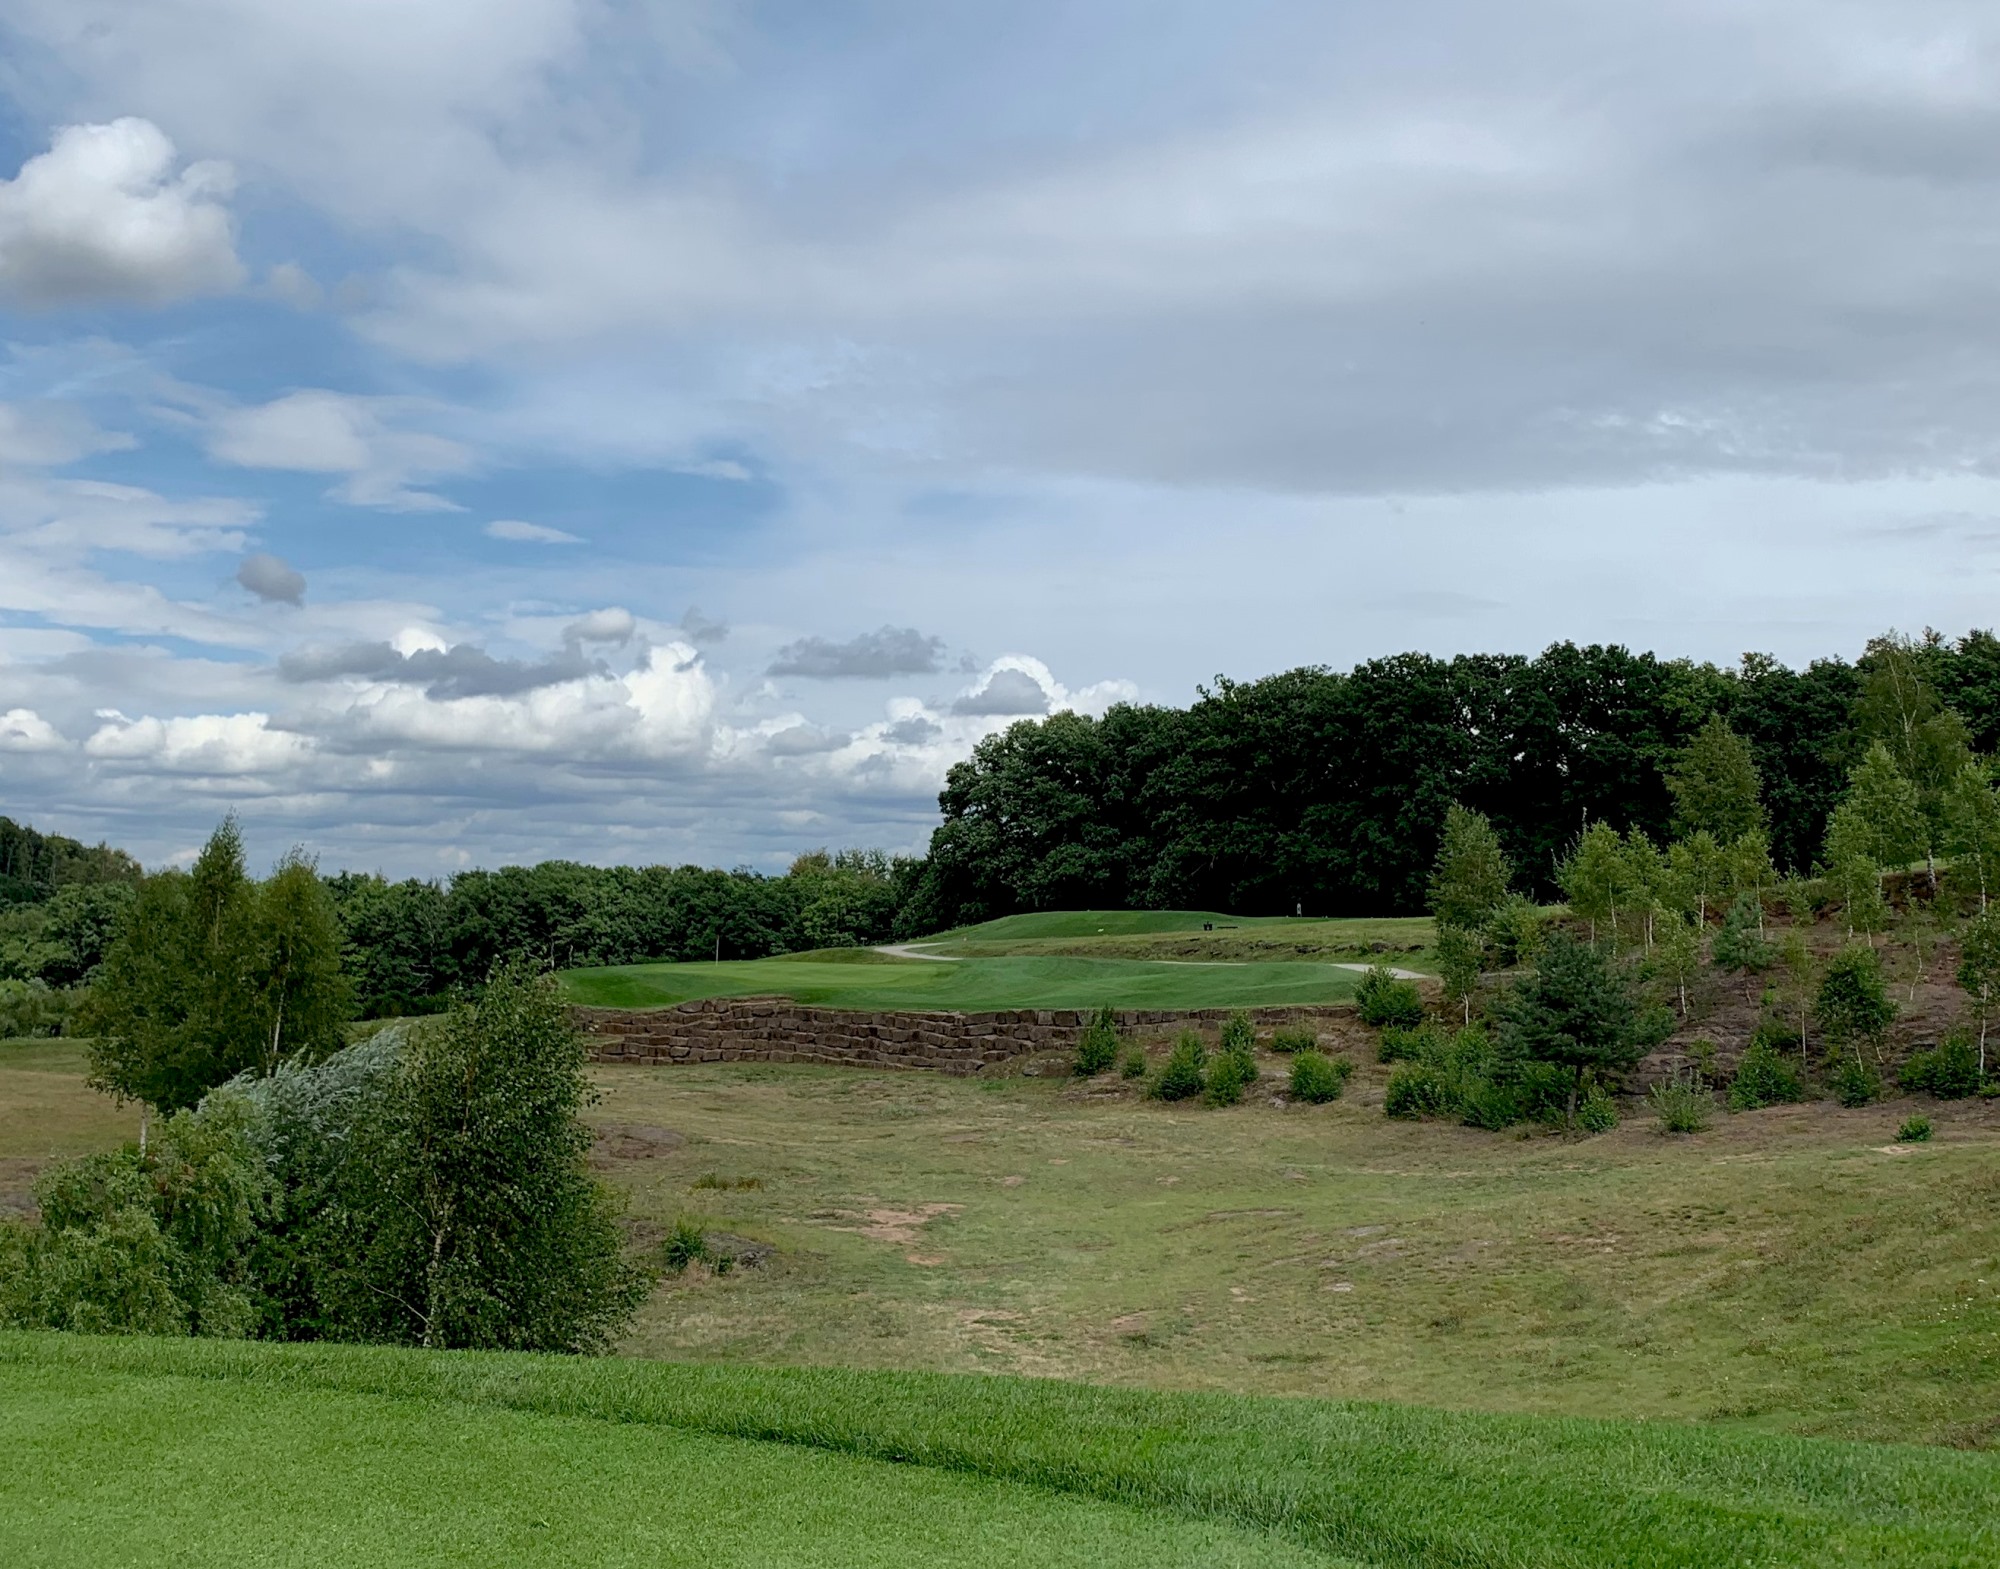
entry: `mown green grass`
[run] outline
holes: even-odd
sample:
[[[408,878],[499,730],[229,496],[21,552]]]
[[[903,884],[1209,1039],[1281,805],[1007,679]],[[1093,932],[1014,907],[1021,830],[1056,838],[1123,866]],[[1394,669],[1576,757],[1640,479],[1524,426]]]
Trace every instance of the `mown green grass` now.
[[[1253,1563],[1342,1562],[1384,1566],[1482,1566],[1977,1565],[2000,1557],[2000,1457],[1907,1447],[1850,1445],[1684,1426],[1468,1415],[1389,1406],[1122,1391],[1052,1382],[821,1369],[743,1369],[388,1350],[0,1335],[0,1395],[15,1442],[0,1476],[0,1554],[9,1562],[365,1563],[470,1562],[932,1563]]]
[[[980,1011],[1001,1009],[1118,1007],[1172,1009],[1323,1004],[1351,998],[1360,975],[1325,963],[1279,962],[1217,964],[1066,956],[1044,957],[1002,956],[949,961],[883,958],[881,963],[854,963],[838,955],[801,955],[762,960],[635,965],[564,972],[562,983],[572,1001],[598,1006],[654,1008],[705,997],[786,995],[808,1005],[877,1010],[906,1009]]]
[[[1275,924],[1287,918],[1232,916],[1210,911],[1156,911],[1084,910],[1035,912],[1009,916],[939,934],[939,940],[958,939],[980,941],[1066,939],[1105,935],[1126,936],[1199,931],[1205,926],[1250,928]]]
[[[322,1364],[316,1381],[252,1358],[227,1379],[150,1370],[124,1346],[107,1358],[74,1346],[58,1359],[0,1351],[0,1420],[8,1435],[7,1463],[0,1467],[0,1562],[53,1569],[126,1564],[228,1566],[492,1565],[879,1566],[1153,1566],[1166,1563],[1296,1567],[1327,1562],[1305,1546],[1230,1521],[1151,1510],[949,1468],[904,1465],[828,1448],[714,1436],[715,1426],[566,1413],[561,1387],[580,1368],[536,1367],[544,1398],[436,1392],[388,1358],[344,1357]]]

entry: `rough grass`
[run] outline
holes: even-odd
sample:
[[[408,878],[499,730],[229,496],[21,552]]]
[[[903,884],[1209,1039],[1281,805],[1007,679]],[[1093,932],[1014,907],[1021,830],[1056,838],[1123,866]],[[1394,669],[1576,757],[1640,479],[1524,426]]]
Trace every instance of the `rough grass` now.
[[[1212,912],[1070,911],[1019,915],[945,933],[921,943],[925,951],[958,956],[1057,956],[1221,962],[1365,962],[1387,954],[1398,967],[1428,969],[1435,938],[1433,923],[1428,918],[1323,919],[1230,917]]]
[[[10,1562],[157,1561],[300,1563],[338,1543],[340,1562],[1203,1563],[1327,1562],[1427,1566],[1971,1564],[2000,1554],[2000,1458],[1910,1447],[1845,1445],[1676,1425],[1494,1417],[1371,1405],[1119,1391],[1050,1382],[819,1369],[731,1369],[514,1356],[13,1335],[0,1337],[0,1398],[19,1443],[0,1477],[0,1545]]]
[[[1207,964],[1065,956],[991,956],[949,962],[876,956],[878,963],[797,955],[766,960],[651,964],[568,971],[561,978],[567,995],[579,1003],[619,1007],[665,1006],[697,998],[728,996],[787,996],[809,1005],[878,1009],[986,1010],[1028,1008],[1080,1009],[1101,1006],[1168,1009],[1333,1003],[1351,997],[1360,975],[1325,963],[1289,962]]]
[[[1324,1107],[1274,1107],[1284,1059],[1265,1055],[1263,1088],[1230,1110],[1148,1104],[1124,1081],[979,1080],[760,1065],[598,1069],[606,1129],[674,1130],[682,1143],[628,1142],[602,1169],[630,1194],[635,1223],[671,1223],[704,1172],[760,1178],[761,1188],[700,1195],[712,1224],[777,1245],[765,1268],[666,1289],[646,1307],[627,1348],[659,1357],[1032,1373],[1120,1384],[1397,1400],[1453,1408],[1708,1421],[1766,1430],[1977,1445],[2000,1442],[1993,1397],[2000,1358],[2000,1105],[1926,1105],[1939,1131],[1926,1146],[1893,1144],[1907,1102],[1849,1112],[1825,1103],[1719,1117],[1711,1132],[1665,1141],[1638,1115],[1612,1134],[1573,1141],[1386,1120],[1380,1107],[1386,1067],[1363,1060],[1343,1100]]]

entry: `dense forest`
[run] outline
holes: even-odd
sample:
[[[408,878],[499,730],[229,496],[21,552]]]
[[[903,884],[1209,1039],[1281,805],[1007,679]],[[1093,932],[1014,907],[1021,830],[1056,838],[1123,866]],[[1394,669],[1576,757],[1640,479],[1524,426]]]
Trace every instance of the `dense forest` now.
[[[1827,823],[1867,745],[1909,722],[1891,694],[1869,699],[1870,683],[1915,682],[1915,698],[1957,714],[1969,750],[1987,755],[2000,746],[2000,638],[1978,631],[1961,638],[1876,639],[1857,662],[1826,658],[1795,672],[1767,656],[1747,655],[1735,670],[1608,647],[1556,644],[1537,657],[1399,655],[1340,672],[1310,667],[1243,683],[1220,677],[1188,708],[1117,706],[1099,720],[1067,713],[1011,726],[950,771],[918,896],[901,917],[908,929],[941,928],[1026,910],[1057,908],[1214,908],[1243,914],[1418,914],[1448,807],[1458,802],[1490,819],[1526,893],[1557,897],[1557,866],[1593,821],[1667,842],[1675,805],[1665,777],[1681,750],[1715,714],[1749,743],[1762,784],[1772,859],[1784,873],[1807,874],[1821,855]]]

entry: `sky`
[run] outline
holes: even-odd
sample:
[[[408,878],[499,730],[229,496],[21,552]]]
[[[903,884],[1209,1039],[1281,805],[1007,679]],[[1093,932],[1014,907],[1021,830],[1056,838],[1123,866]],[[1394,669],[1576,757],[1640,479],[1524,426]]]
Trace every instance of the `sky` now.
[[[1879,631],[1991,627],[2000,545],[2000,18],[1961,0],[1512,1],[856,0],[0,0],[0,813],[171,864],[234,809],[260,863],[298,844],[332,866],[423,876],[539,858],[782,867],[819,845],[922,849],[946,768],[1019,717],[1195,698],[1198,682],[1405,652],[1534,651],[1563,638],[1704,659],[1849,657]]]

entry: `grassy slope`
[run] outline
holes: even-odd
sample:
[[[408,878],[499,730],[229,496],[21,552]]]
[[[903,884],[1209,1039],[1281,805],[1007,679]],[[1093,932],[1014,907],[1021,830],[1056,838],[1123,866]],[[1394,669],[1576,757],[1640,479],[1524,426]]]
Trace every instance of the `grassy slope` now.
[[[1102,1005],[1163,1009],[1328,1003],[1351,997],[1359,975],[1324,964],[1281,962],[1212,965],[1068,956],[1047,957],[1003,956],[948,962],[885,959],[879,963],[849,963],[838,954],[748,961],[624,966],[567,972],[561,980],[574,1001],[604,1006],[649,1007],[714,996],[783,995],[811,1005],[877,1009],[988,1010],[1022,1008],[1087,1008]]]
[[[685,1142],[634,1146],[604,1165],[642,1221],[663,1227],[684,1211],[780,1248],[768,1269],[668,1286],[646,1309],[630,1348],[657,1356],[1038,1373],[1124,1384],[1386,1399],[1487,1410],[1690,1419],[1845,1436],[1993,1445],[2000,1346],[2000,1104],[1927,1105],[1938,1139],[1916,1150],[1890,1141],[1911,1102],[1847,1111],[1826,1103],[1723,1118],[1710,1134],[1669,1141],[1637,1119],[1610,1135],[1575,1142],[1386,1120],[1379,1106],[1386,1069],[1365,1062],[1347,1099],[1328,1107],[1167,1108],[1099,1085],[748,1067],[599,1070],[606,1127],[674,1130]],[[721,1191],[693,1186],[706,1172],[762,1185]]]
[[[1365,1062],[1347,1101],[1320,1108],[1177,1109],[1141,1103],[1105,1086],[755,1066],[597,1070],[605,1128],[674,1135],[610,1140],[601,1167],[626,1194],[641,1232],[689,1212],[780,1249],[766,1268],[669,1285],[646,1306],[628,1349],[677,1358],[1034,1373],[1129,1385],[1382,1399],[1483,1410],[1681,1419],[1836,1436],[1994,1445],[2000,1341],[2000,1103],[1922,1104],[1939,1126],[1932,1145],[1894,1147],[1890,1135],[1913,1101],[1847,1112],[1825,1103],[1722,1119],[1711,1134],[1667,1141],[1636,1121],[1608,1136],[1571,1143],[1385,1120],[1379,1106],[1383,1069]],[[38,1162],[131,1137],[137,1118],[83,1087],[81,1049],[61,1042],[0,1048],[0,1213],[21,1205]],[[719,1191],[693,1186],[710,1171],[763,1186]]]
[[[2000,1555],[2000,1459],[1948,1451],[1842,1445],[1677,1426],[1456,1415],[1394,1407],[1138,1393],[1045,1382],[838,1371],[694,1368],[632,1362],[0,1335],[0,1395],[12,1433],[32,1436],[0,1473],[0,1544],[9,1562],[149,1561],[209,1563],[340,1562],[1175,1563],[1301,1563],[1300,1544],[1372,1565],[1707,1566],[1725,1563],[1967,1565]],[[690,1433],[764,1444],[694,1441]]]

